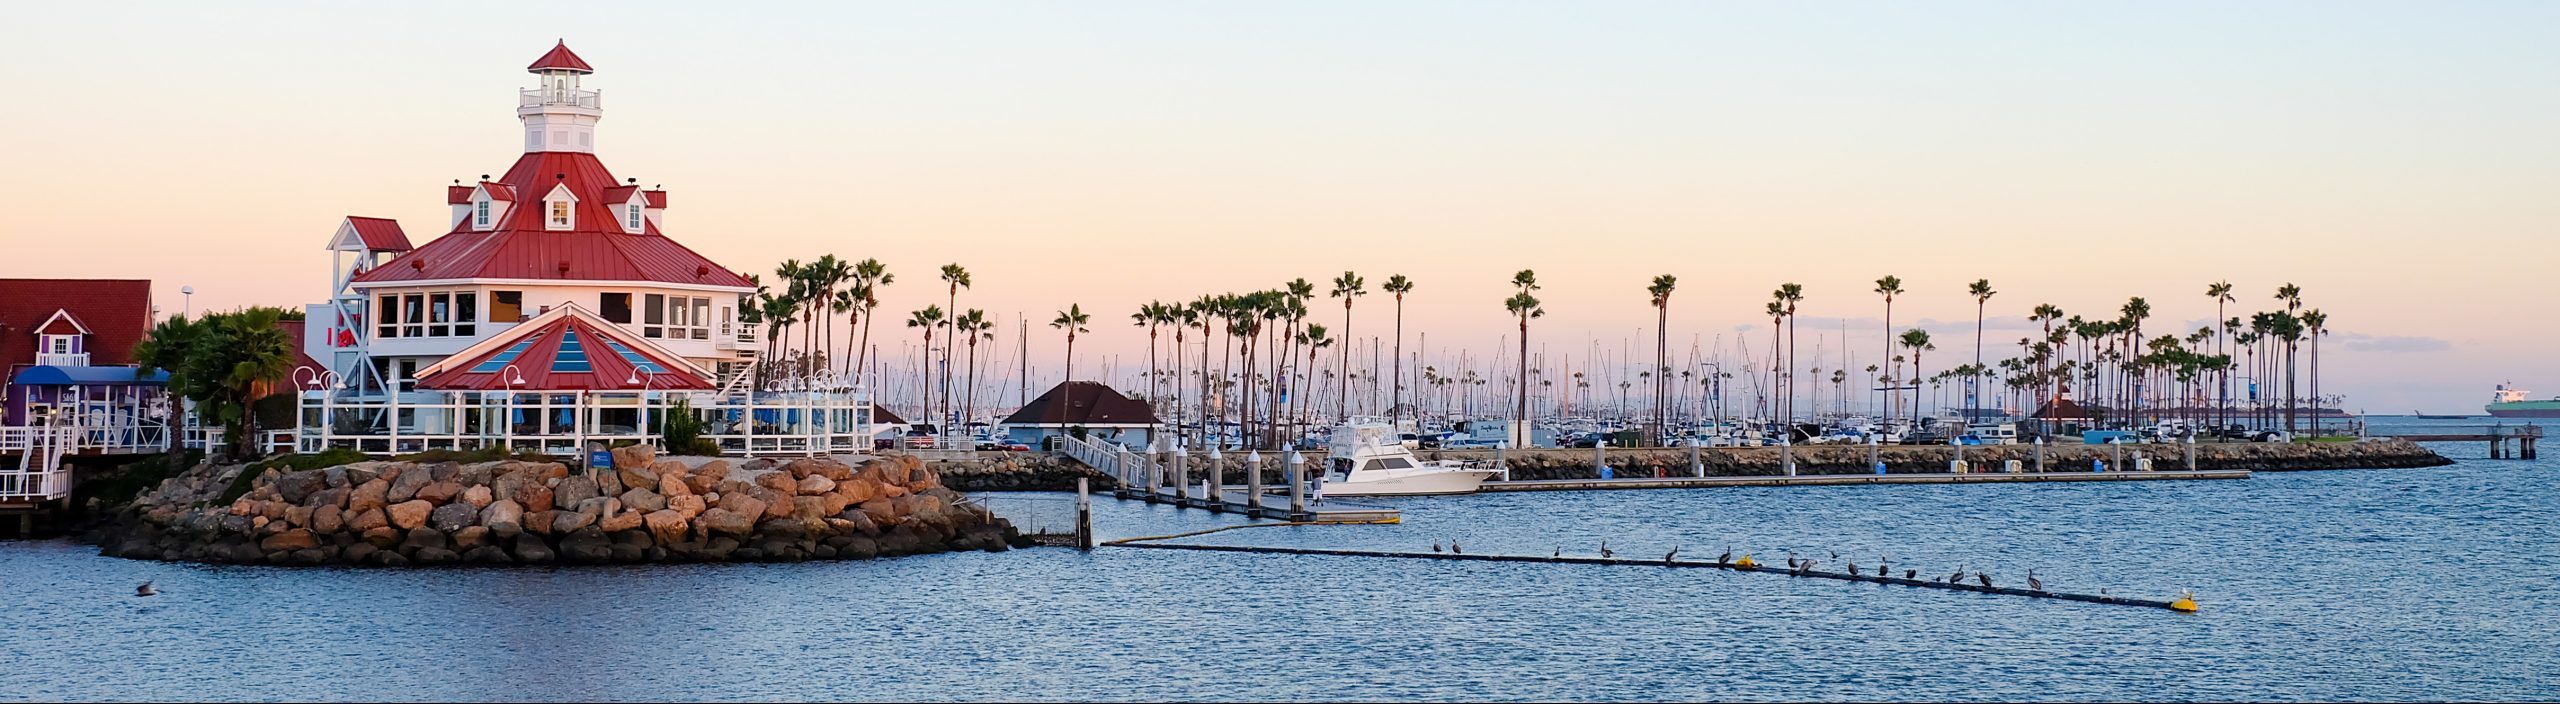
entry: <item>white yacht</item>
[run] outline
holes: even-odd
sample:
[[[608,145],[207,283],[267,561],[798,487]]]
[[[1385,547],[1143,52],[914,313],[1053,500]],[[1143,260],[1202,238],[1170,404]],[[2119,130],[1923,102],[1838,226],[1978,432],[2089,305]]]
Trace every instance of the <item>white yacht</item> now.
[[[1331,497],[1434,495],[1466,494],[1475,492],[1484,481],[1501,473],[1497,469],[1469,466],[1449,461],[1423,462],[1401,443],[1396,427],[1375,418],[1354,418],[1332,431],[1327,469],[1322,486],[1323,495]]]

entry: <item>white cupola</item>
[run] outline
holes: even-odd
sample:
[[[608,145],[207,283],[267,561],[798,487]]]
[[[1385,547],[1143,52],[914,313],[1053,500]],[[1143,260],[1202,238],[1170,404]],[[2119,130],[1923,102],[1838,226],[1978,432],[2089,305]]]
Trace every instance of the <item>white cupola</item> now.
[[[600,91],[580,89],[581,76],[594,72],[592,67],[574,54],[562,42],[528,67],[528,71],[538,76],[540,83],[536,88],[520,91],[518,114],[525,126],[525,151],[594,153],[594,126],[601,116]]]

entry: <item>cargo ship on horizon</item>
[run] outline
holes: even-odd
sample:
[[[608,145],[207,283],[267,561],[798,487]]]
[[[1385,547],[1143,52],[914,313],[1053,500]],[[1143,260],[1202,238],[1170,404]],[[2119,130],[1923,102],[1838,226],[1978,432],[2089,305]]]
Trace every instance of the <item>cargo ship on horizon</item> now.
[[[2542,400],[2530,400],[2529,391],[2515,386],[2511,383],[2497,385],[2493,399],[2484,409],[2492,416],[2502,418],[2560,418],[2560,397]]]

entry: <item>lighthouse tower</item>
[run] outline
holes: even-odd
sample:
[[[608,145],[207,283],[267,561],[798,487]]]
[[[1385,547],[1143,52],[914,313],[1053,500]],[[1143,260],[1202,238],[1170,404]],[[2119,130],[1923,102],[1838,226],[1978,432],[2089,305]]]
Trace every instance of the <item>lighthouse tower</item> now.
[[[540,86],[521,91],[517,114],[525,126],[525,152],[594,152],[594,126],[601,116],[600,91],[581,89],[580,79],[594,69],[568,49],[564,40],[528,67],[528,71],[540,77]]]

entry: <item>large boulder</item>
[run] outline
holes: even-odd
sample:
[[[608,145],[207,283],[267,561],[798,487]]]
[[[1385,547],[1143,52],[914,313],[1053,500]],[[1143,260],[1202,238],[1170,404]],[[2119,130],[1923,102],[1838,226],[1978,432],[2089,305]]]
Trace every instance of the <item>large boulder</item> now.
[[[360,538],[365,542],[381,549],[389,549],[397,545],[401,538],[403,532],[385,525],[364,530]]]
[[[882,485],[878,479],[857,477],[837,484],[836,493],[849,504],[859,504],[881,496]]]
[[[793,495],[797,493],[797,479],[786,472],[776,471],[756,476],[753,481],[754,485],[787,495]]]
[[[687,483],[692,492],[698,494],[710,493],[729,478],[733,468],[724,460],[712,460],[692,470],[687,476]]]
[[[625,492],[619,497],[623,505],[627,508],[638,511],[654,511],[666,508],[667,501],[665,497],[647,488],[632,488]]]
[[[582,511],[561,510],[552,512],[553,518],[551,525],[551,534],[556,535],[565,535],[586,527],[594,523],[599,517],[599,513]]]
[[[450,532],[452,540],[452,549],[468,553],[472,549],[489,545],[492,541],[490,529],[484,526],[472,525]]]
[[[313,508],[295,505],[297,506],[288,506],[285,510],[284,523],[290,527],[310,527],[312,518]]]
[[[744,538],[753,532],[756,522],[746,515],[723,508],[713,508],[705,511],[693,520],[693,524],[701,529],[707,534]]]
[[[615,534],[625,531],[636,530],[643,527],[643,520],[647,511],[639,510],[622,510],[606,516],[600,519],[597,524],[602,530],[609,534]]]
[[[385,501],[396,504],[415,499],[418,492],[434,482],[432,472],[414,468],[405,470],[390,484]]]
[[[673,460],[661,460],[656,467],[661,479],[656,490],[663,495],[670,497],[693,493],[689,485],[683,479],[685,472],[683,465]]]
[[[551,510],[554,506],[554,494],[550,488],[540,483],[527,483],[517,490],[511,498],[528,513]]]
[[[357,484],[348,497],[346,507],[349,512],[360,513],[372,509],[380,508],[388,504],[387,495],[390,484],[385,480],[374,478]]]
[[[511,500],[502,499],[493,502],[481,511],[479,524],[489,527],[503,537],[510,537],[521,528],[523,513],[521,505]]]
[[[646,443],[641,443],[611,450],[612,461],[617,469],[634,467],[647,468],[657,461],[657,447]],[[625,476],[625,483],[629,484],[629,479]]]
[[[344,530],[359,533],[364,533],[377,528],[383,528],[389,526],[389,521],[383,510],[379,508],[372,508],[357,512],[344,519]]]
[[[562,536],[559,540],[559,553],[562,560],[574,563],[601,563],[610,560],[611,542],[601,530],[593,526],[587,526]]]
[[[644,522],[651,535],[661,545],[672,545],[682,542],[688,529],[687,521],[683,515],[673,510],[661,510],[649,514],[645,517]]]
[[[813,474],[800,479],[796,486],[796,494],[804,496],[815,496],[828,493],[834,490],[837,483],[821,475]]]
[[[516,559],[521,562],[539,564],[552,562],[555,558],[555,553],[540,537],[529,534],[521,534],[515,537],[512,551]]]
[[[259,544],[259,549],[267,553],[288,552],[316,548],[319,544],[312,532],[305,529],[289,529],[263,539]]]
[[[762,518],[768,504],[755,496],[743,493],[723,493],[717,505],[719,509],[724,509],[745,519],[751,523]]]
[[[432,483],[422,488],[416,493],[415,498],[437,504],[444,504],[452,501],[465,490],[459,482],[451,480],[445,480]]]
[[[627,463],[620,460],[618,453],[614,470],[617,480],[625,489],[644,489],[655,490],[658,485],[658,476],[649,463]]]
[[[506,551],[493,545],[481,545],[464,551],[461,556],[462,561],[467,564],[508,564],[513,561]]]
[[[599,495],[599,489],[591,478],[584,476],[573,476],[563,479],[554,490],[554,503],[563,506],[576,506],[582,502]]]
[[[454,532],[469,527],[473,527],[478,521],[479,510],[467,503],[457,502],[437,507],[429,514],[428,525],[440,531]]]
[[[337,533],[344,528],[344,512],[340,507],[333,505],[323,505],[313,511],[311,522],[311,529],[315,532],[323,534]]]
[[[400,503],[394,504],[384,509],[393,527],[405,530],[414,529],[425,525],[434,508],[432,504],[426,501],[414,499]]]
[[[276,479],[274,484],[281,499],[292,504],[301,504],[312,494],[326,487],[326,474],[321,470],[307,470],[287,473]]]
[[[492,504],[496,498],[489,487],[481,485],[473,485],[466,488],[459,497],[461,501],[476,508],[484,508]]]
[[[818,520],[830,515],[825,509],[826,503],[823,498],[815,496],[797,496],[792,499],[793,509],[789,517],[804,520]]]
[[[689,520],[703,512],[707,507],[707,503],[703,497],[689,494],[668,497],[666,509],[677,513]]]
[[[315,508],[326,506],[334,506],[343,508],[353,489],[345,487],[333,487],[314,492],[304,500],[303,505]]]

